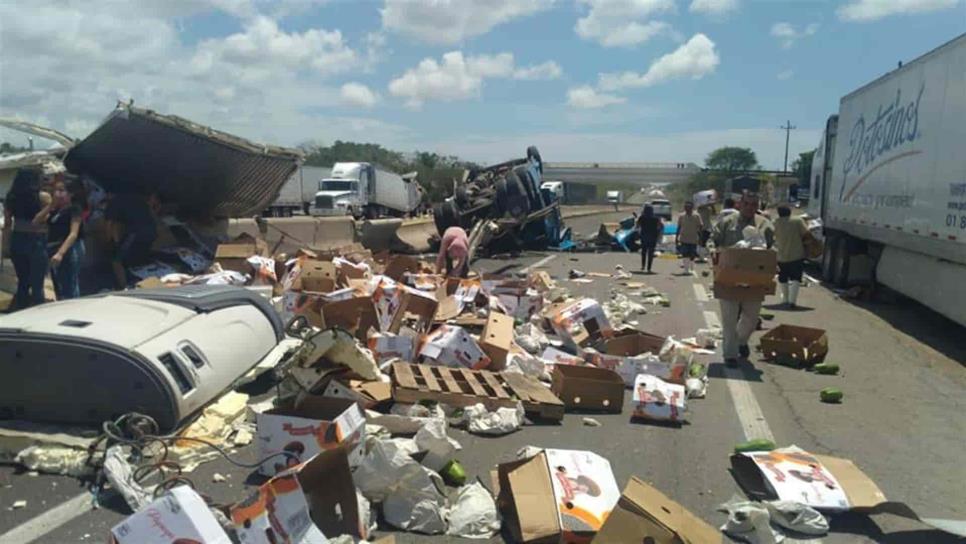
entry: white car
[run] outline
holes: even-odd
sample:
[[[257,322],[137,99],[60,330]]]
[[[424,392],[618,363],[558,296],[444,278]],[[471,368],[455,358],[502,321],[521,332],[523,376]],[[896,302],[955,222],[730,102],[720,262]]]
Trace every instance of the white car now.
[[[653,207],[655,216],[668,221],[672,220],[672,207],[670,201],[666,200],[655,199],[650,201],[649,204]]]

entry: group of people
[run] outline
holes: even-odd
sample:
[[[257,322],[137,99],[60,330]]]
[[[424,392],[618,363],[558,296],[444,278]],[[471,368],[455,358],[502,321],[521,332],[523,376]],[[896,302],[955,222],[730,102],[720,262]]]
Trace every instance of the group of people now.
[[[18,171],[4,201],[4,240],[10,244],[5,250],[13,264],[17,279],[17,290],[10,310],[23,309],[45,302],[44,283],[49,272],[57,300],[76,298],[81,294],[80,272],[85,255],[85,225],[91,213],[84,185],[78,179],[68,180],[63,174],[46,178],[40,169],[25,168]],[[127,267],[149,262],[151,247],[156,238],[156,214],[160,204],[155,196],[147,197],[136,194],[118,194],[108,198],[104,213],[110,247],[113,287],[123,290],[128,284]]]
[[[788,308],[795,309],[803,275],[805,258],[805,240],[809,233],[806,223],[801,217],[792,217],[790,205],[782,204],[777,209],[778,216],[773,222],[760,208],[759,196],[745,192],[737,203],[731,198],[725,198],[723,210],[716,214],[711,206],[704,206],[696,214],[693,202],[686,202],[683,213],[678,216],[675,244],[683,261],[684,274],[691,275],[695,261],[698,257],[697,247],[713,242],[715,248],[731,247],[746,239],[749,234],[762,240],[766,247],[777,251],[778,278],[783,304]],[[720,299],[724,356],[727,366],[736,366],[739,357],[746,358],[750,355],[748,342],[758,323],[760,309],[763,299],[741,300]],[[647,204],[637,222],[640,233],[642,257],[642,269],[651,274],[656,245],[662,239],[664,227],[661,219],[654,216],[653,208]]]
[[[80,296],[79,274],[81,261],[85,252],[83,227],[85,198],[82,189],[77,184],[69,184],[62,175],[46,180],[39,169],[20,169],[4,201],[4,239],[9,240],[9,253],[17,278],[17,288],[14,300],[14,309],[27,308],[44,302],[44,281],[49,270],[57,299],[68,299]]]

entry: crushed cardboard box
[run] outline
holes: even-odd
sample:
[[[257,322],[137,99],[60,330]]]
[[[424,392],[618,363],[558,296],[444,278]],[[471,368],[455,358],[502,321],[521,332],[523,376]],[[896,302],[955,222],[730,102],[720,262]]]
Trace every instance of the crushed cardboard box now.
[[[650,420],[674,422],[681,422],[685,420],[686,400],[686,391],[684,386],[665,382],[659,378],[648,374],[641,374],[636,377],[633,393],[633,417]]]
[[[491,360],[472,336],[461,327],[452,325],[442,325],[424,337],[418,349],[419,357],[445,366],[461,368],[478,369],[487,368],[490,364]]]
[[[350,457],[350,462],[354,467],[362,460],[362,446],[366,433],[364,413],[357,403],[351,400],[311,395],[302,395],[276,408],[265,411],[255,416],[260,459],[265,459],[258,471],[265,476],[272,476],[304,461],[321,451],[345,445]]]
[[[631,477],[616,506],[594,538],[593,544],[623,544],[631,542],[644,542],[656,544],[720,544],[723,540],[719,531],[688,510],[653,487],[636,477]]]
[[[608,461],[599,455],[587,451],[547,449],[530,458],[497,465],[495,486],[498,490],[498,502],[515,540],[521,542],[588,542],[603,525],[621,496]]]
[[[592,342],[612,336],[613,330],[600,304],[594,299],[584,298],[556,310],[551,316],[551,322],[553,329],[564,342],[576,348],[587,345]]]
[[[297,472],[286,471],[258,487],[247,499],[232,506],[229,511],[231,521],[235,526],[240,541],[245,544],[324,544],[327,540],[312,521],[304,492],[299,482]]]
[[[169,490],[143,509],[130,516],[111,529],[112,544],[176,544],[184,542],[194,542],[210,544],[231,544],[231,540],[222,528],[202,498],[190,487],[183,485]]]

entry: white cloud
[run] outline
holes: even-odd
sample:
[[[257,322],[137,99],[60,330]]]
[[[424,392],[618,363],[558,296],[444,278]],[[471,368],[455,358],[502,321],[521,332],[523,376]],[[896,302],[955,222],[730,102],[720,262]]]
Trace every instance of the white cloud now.
[[[791,69],[787,69],[782,71],[777,74],[777,79],[781,81],[785,81],[791,79],[794,75],[795,71]]]
[[[590,7],[587,14],[577,20],[574,29],[578,36],[585,40],[596,42],[605,47],[631,47],[645,42],[661,33],[670,33],[672,27],[663,21],[646,20],[654,14],[676,11],[674,0],[579,0],[580,3]]]
[[[924,13],[953,8],[959,4],[959,0],[852,0],[838,8],[837,13],[840,20],[855,22],[865,22],[877,20],[888,16]]]
[[[739,7],[739,0],[692,0],[689,11],[693,13],[697,13],[712,16],[721,16],[731,12],[736,11]]]
[[[630,71],[619,73],[604,73],[599,75],[599,87],[606,91],[615,91],[627,88],[648,87],[671,80],[683,78],[700,79],[714,71],[720,62],[720,58],[715,48],[715,44],[705,34],[696,34],[687,42],[674,51],[663,56],[652,63],[646,73],[642,74]]]
[[[795,42],[803,38],[814,35],[817,31],[819,27],[818,23],[810,23],[801,30],[797,30],[791,23],[785,22],[778,22],[773,25],[770,31],[771,36],[777,38],[780,42],[782,47],[786,49],[791,48]]]
[[[560,78],[563,73],[562,68],[555,61],[547,61],[543,63],[520,68],[515,70],[513,74],[513,79],[524,80],[551,80]]]
[[[601,108],[612,105],[621,104],[626,102],[626,98],[610,94],[600,92],[589,86],[580,86],[569,90],[567,94],[567,102],[569,106],[582,109],[592,109]]]
[[[369,108],[375,105],[379,100],[379,96],[368,87],[366,85],[354,82],[343,84],[340,90],[340,96],[343,104],[350,106]]]
[[[189,65],[195,73],[206,73],[219,65],[231,66],[241,78],[248,80],[267,79],[280,68],[295,70],[309,68],[323,74],[341,72],[359,64],[358,54],[346,44],[339,30],[311,29],[301,33],[283,31],[275,21],[264,16],[258,16],[246,23],[244,31],[222,38],[205,40],[200,43]]]
[[[529,0],[525,1],[505,0],[386,0],[381,12],[383,28],[426,43],[449,45],[460,43],[468,39],[485,34],[498,25],[535,14],[552,6],[554,0]]]
[[[484,78],[511,78],[525,80],[548,79],[559,77],[561,70],[555,62],[550,61],[537,65],[516,69],[513,55],[509,53],[501,53],[494,55],[478,55],[466,56],[460,51],[451,51],[443,55],[440,63],[435,58],[425,58],[418,65],[389,82],[389,92],[394,96],[405,99],[408,107],[417,108],[427,101],[453,101],[464,100],[480,96]]]

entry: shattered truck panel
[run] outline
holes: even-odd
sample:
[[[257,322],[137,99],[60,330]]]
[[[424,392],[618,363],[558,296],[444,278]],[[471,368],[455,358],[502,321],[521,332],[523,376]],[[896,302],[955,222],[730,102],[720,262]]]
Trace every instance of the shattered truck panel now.
[[[284,184],[295,171],[303,158],[298,150],[258,144],[181,118],[121,104],[106,120],[86,138],[70,149],[64,161],[69,171],[89,175],[110,192],[157,192],[163,201],[176,203],[182,213],[218,217],[242,217],[255,215],[272,204]]]

